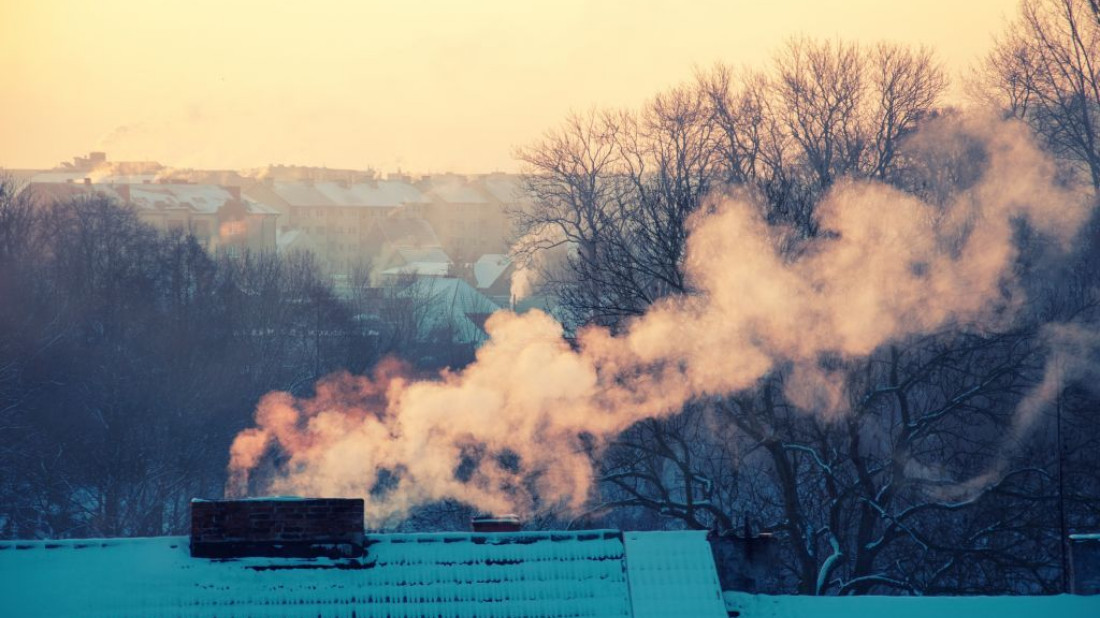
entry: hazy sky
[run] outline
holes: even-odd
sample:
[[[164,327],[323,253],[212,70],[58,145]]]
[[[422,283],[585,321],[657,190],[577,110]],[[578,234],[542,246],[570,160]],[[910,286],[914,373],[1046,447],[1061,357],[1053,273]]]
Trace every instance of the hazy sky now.
[[[105,150],[113,160],[150,159],[181,167],[237,168],[279,163],[394,170],[471,172],[515,169],[511,151],[559,122],[569,110],[600,106],[636,106],[658,91],[690,77],[694,66],[723,62],[758,66],[790,35],[923,43],[935,47],[953,75],[961,73],[988,48],[991,38],[1015,12],[1016,0],[590,0],[395,0],[389,1],[79,0],[0,0],[0,73],[5,81],[0,114],[0,167],[49,167],[90,150]]]

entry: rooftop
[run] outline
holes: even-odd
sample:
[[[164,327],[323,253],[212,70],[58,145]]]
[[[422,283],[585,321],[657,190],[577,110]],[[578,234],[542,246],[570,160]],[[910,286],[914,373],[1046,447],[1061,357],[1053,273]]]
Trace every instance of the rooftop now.
[[[367,534],[365,556],[357,559],[242,558],[219,561],[190,557],[187,537],[65,541],[0,542],[0,614],[16,616],[259,616],[443,616],[618,617],[667,615],[671,607],[680,615],[723,617],[725,613],[704,532],[622,533],[612,530],[490,533]]]

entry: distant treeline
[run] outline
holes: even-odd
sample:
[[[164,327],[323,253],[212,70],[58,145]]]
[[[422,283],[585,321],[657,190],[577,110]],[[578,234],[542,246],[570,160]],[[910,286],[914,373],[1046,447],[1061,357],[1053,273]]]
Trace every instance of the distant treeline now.
[[[160,232],[140,222],[134,211],[100,196],[48,204],[35,203],[9,180],[0,184],[0,538],[126,536],[177,533],[184,530],[190,498],[222,495],[230,441],[247,424],[261,395],[273,390],[307,393],[319,377],[336,370],[365,371],[397,349],[409,362],[437,365],[467,360],[472,350],[425,337],[421,322],[427,309],[421,296],[401,290],[401,281],[381,289],[368,282],[369,264],[338,293],[310,254],[210,256],[191,235]]]

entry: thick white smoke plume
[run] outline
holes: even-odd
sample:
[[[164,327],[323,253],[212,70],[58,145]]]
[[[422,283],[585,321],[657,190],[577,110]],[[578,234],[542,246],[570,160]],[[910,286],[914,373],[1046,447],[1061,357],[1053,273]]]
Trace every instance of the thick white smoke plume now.
[[[529,512],[542,505],[579,508],[594,492],[589,450],[641,419],[676,414],[689,399],[748,389],[779,362],[794,367],[788,397],[809,413],[835,414],[841,388],[819,369],[822,354],[851,358],[868,354],[883,343],[957,323],[979,324],[992,329],[1006,326],[1022,293],[1013,288],[1014,234],[1020,219],[1065,246],[1088,215],[1085,204],[1055,183],[1053,167],[1030,140],[1023,126],[971,121],[964,130],[985,141],[986,167],[979,181],[946,204],[931,205],[880,183],[842,182],[825,199],[818,212],[824,234],[792,259],[776,251],[778,232],[761,221],[757,208],[744,200],[716,197],[692,221],[685,268],[698,295],[662,301],[616,336],[601,328],[581,329],[572,345],[562,338],[562,326],[542,312],[496,313],[485,325],[491,338],[468,368],[429,380],[412,380],[387,363],[370,378],[338,374],[321,382],[313,399],[297,399],[285,393],[269,393],[257,407],[256,427],[241,433],[232,447],[230,494],[246,491],[248,475],[273,448],[286,456],[267,492],[367,497],[368,521],[381,522],[433,501],[451,498],[485,510]]]

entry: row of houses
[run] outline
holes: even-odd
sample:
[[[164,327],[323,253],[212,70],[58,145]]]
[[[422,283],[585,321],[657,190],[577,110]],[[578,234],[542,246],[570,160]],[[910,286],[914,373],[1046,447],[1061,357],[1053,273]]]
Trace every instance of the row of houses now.
[[[335,274],[346,274],[367,261],[380,270],[403,265],[395,262],[397,249],[431,252],[431,264],[473,264],[483,254],[507,254],[510,243],[509,211],[524,207],[525,195],[518,176],[498,173],[473,176],[442,174],[417,177],[397,173],[380,180],[373,172],[273,166],[247,174],[230,171],[170,170],[154,162],[109,162],[104,153],[92,153],[52,170],[24,173],[22,180],[30,189],[49,199],[99,191],[135,206],[144,220],[164,230],[183,226],[201,238],[212,249],[235,245],[259,251],[309,249]]]
[[[99,194],[132,206],[142,220],[157,228],[191,233],[210,253],[279,252],[309,251],[331,275],[339,292],[367,276],[375,286],[415,278],[427,297],[446,297],[441,314],[471,314],[475,318],[457,320],[464,343],[477,343],[484,336],[480,329],[470,333],[467,322],[482,323],[488,307],[510,307],[509,211],[525,205],[519,177],[500,173],[475,176],[446,174],[417,177],[396,173],[381,179],[371,171],[275,166],[249,172],[173,170],[154,162],[112,162],[102,153],[91,153],[51,170],[14,172],[17,181],[41,203]]]

